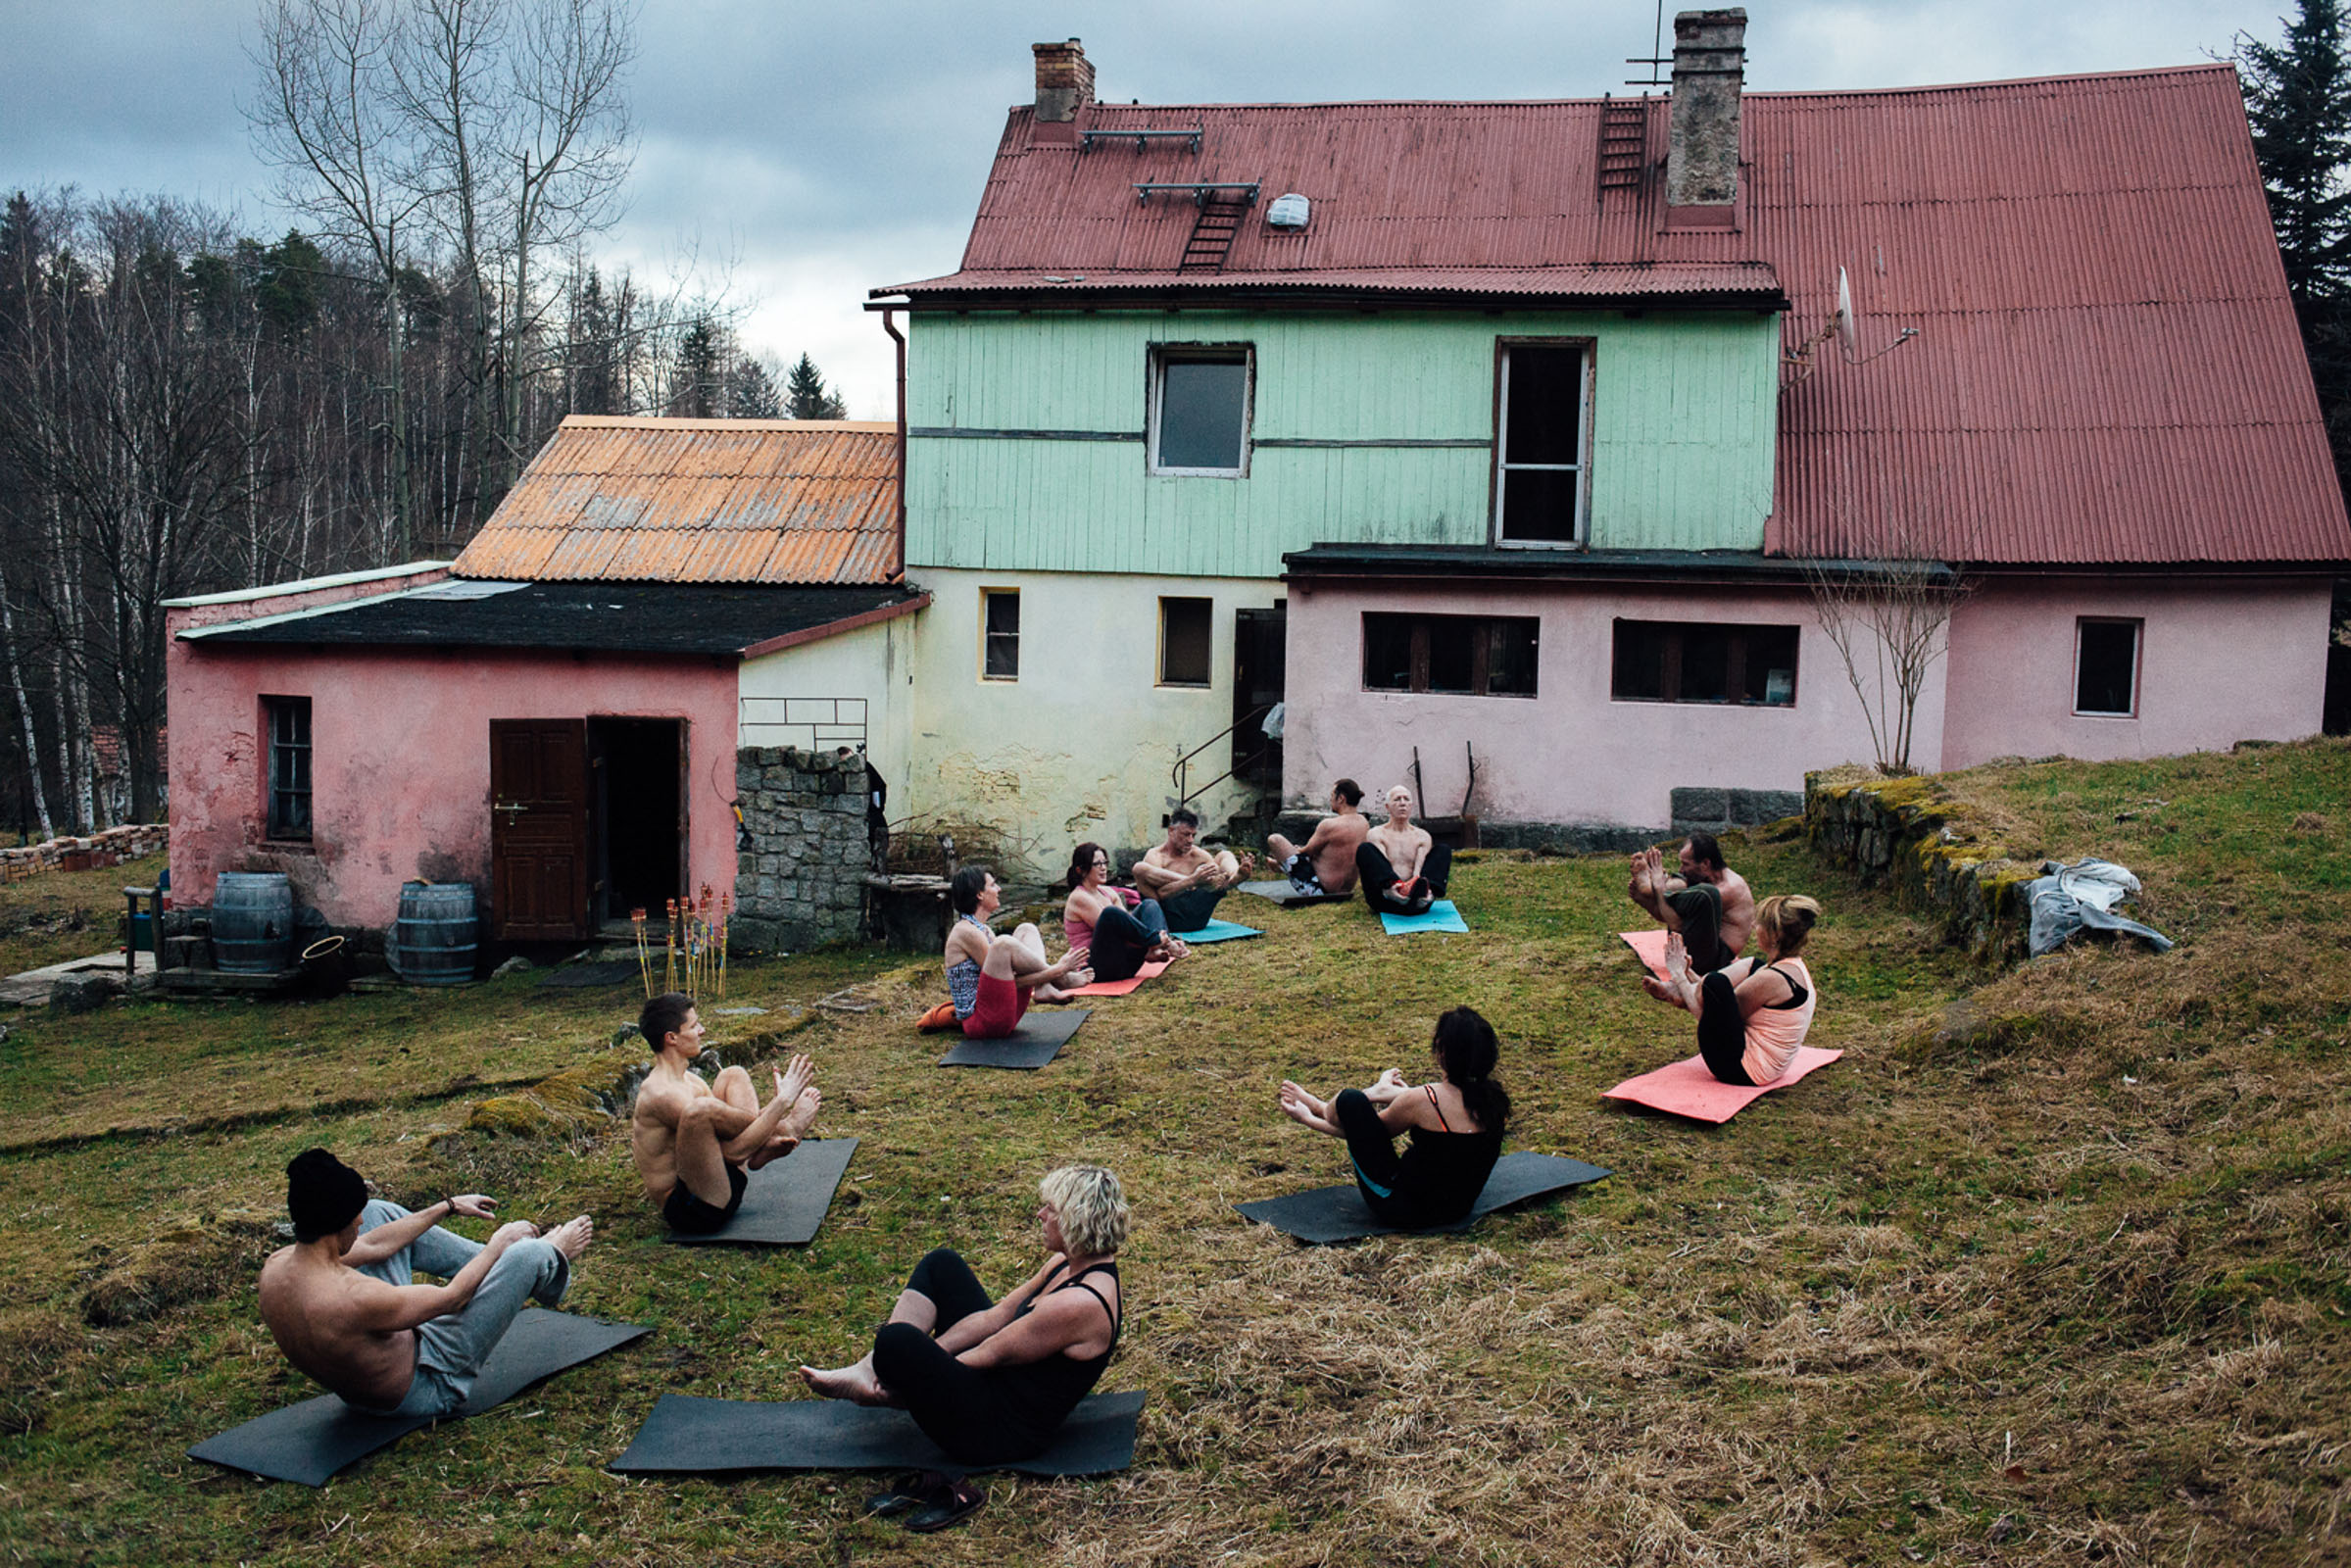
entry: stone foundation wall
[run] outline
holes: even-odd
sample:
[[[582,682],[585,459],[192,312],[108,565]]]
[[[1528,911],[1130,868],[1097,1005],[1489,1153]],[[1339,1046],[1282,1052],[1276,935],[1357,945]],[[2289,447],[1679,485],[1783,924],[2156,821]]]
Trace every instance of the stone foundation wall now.
[[[1803,813],[1807,801],[1804,792],[1724,787],[1682,787],[1670,791],[1673,835],[1685,837],[1691,832],[1701,830],[1719,834],[1727,830],[1756,827]]]
[[[2037,866],[2010,858],[1962,803],[1949,799],[1930,776],[1891,779],[1832,773],[1807,774],[1804,807],[1806,835],[1815,851],[1845,863],[1867,882],[1887,881],[1901,903],[1939,918],[1948,939],[1967,945],[1980,958],[2004,960],[2021,955],[2029,913],[2022,888],[2038,874]]]
[[[737,794],[747,843],[739,840],[732,942],[742,950],[770,953],[805,951],[830,941],[858,939],[863,929],[865,877],[870,868],[864,799],[864,760],[783,748],[747,748],[738,752]]]

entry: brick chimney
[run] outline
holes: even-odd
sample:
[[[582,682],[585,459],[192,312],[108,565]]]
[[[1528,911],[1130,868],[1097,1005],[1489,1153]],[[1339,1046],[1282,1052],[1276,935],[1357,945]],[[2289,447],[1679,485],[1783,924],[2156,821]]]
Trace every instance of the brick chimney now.
[[[1094,101],[1095,70],[1086,57],[1080,40],[1072,37],[1064,42],[1032,44],[1035,72],[1035,119],[1039,123],[1073,122],[1078,109]]]
[[[1669,218],[1705,226],[1730,225],[1737,194],[1746,13],[1741,8],[1680,13],[1676,16],[1666,189]],[[1671,214],[1675,208],[1713,209],[1719,212]],[[1041,104],[1044,67],[1040,63]]]

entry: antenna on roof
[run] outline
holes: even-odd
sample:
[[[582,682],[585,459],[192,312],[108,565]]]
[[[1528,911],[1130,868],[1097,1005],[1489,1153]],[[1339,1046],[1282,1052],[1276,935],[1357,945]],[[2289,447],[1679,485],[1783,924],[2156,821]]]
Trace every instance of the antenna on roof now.
[[[1627,57],[1626,64],[1648,64],[1652,68],[1648,78],[1628,78],[1625,85],[1669,86],[1669,82],[1660,73],[1661,68],[1672,65],[1673,57],[1662,54],[1663,0],[1658,0],[1652,45],[1653,53],[1651,57]]]
[[[1885,356],[1920,334],[1920,327],[1904,326],[1892,342],[1875,353],[1863,354],[1847,270],[1841,265],[1837,270],[1835,305],[1827,322],[1793,349],[1784,352],[1781,388],[1784,392],[1801,383],[1819,368],[1814,353],[1832,337],[1837,339],[1844,362],[1858,366]]]

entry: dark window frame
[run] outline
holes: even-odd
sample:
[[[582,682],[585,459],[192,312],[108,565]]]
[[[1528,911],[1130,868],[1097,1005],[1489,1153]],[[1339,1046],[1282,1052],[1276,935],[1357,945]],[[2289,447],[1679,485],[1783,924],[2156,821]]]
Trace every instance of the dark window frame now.
[[[262,700],[264,728],[263,770],[265,836],[270,842],[310,843],[315,833],[313,705],[310,696],[265,695]]]
[[[1529,337],[1507,336],[1495,338],[1494,348],[1489,538],[1495,549],[1589,549],[1591,526],[1590,514],[1593,441],[1593,414],[1596,407],[1596,338],[1589,336]],[[1512,349],[1579,350],[1583,361],[1579,391],[1577,460],[1573,466],[1512,465],[1508,460],[1508,368]],[[1571,466],[1576,473],[1573,536],[1565,540],[1509,538],[1505,502],[1506,480],[1511,471],[1562,470]]]
[[[1801,693],[1802,630],[1800,623],[1691,620],[1670,621],[1619,615],[1611,618],[1609,701],[1621,703],[1791,710],[1798,707]],[[1724,634],[1728,643],[1724,685],[1733,692],[1742,687],[1755,633],[1792,634],[1788,695],[1784,703],[1767,699],[1715,699],[1673,695],[1682,684],[1683,661],[1690,631]],[[1625,641],[1629,628],[1654,628],[1670,634],[1658,682],[1661,696],[1628,694]]]
[[[1215,649],[1215,600],[1207,596],[1163,596],[1158,598],[1159,619],[1155,686],[1183,690],[1204,690],[1213,688]],[[1176,678],[1169,670],[1169,611],[1171,606],[1198,607],[1206,618],[1201,651],[1206,662],[1199,679]],[[1195,612],[1188,607],[1185,613]]]
[[[1428,612],[1368,611],[1361,612],[1359,674],[1362,691],[1403,694],[1535,700],[1540,697],[1541,617],[1536,615],[1462,615]],[[1373,684],[1371,662],[1375,620],[1408,622],[1409,646],[1407,683],[1402,686]],[[1467,687],[1439,687],[1432,683],[1434,634],[1441,628],[1454,626],[1478,628],[1468,634],[1469,681]],[[1527,627],[1527,690],[1493,690],[1495,635],[1505,626]]]
[[[2081,717],[2136,719],[2140,716],[2145,642],[2145,617],[2107,615],[2077,615],[2073,678],[2072,715]],[[2089,709],[2082,707],[2083,647],[2086,630],[2092,626],[2126,626],[2131,630],[2131,645],[2129,707],[2124,710]]]
[[[982,587],[980,593],[979,637],[979,679],[991,683],[1017,683],[1020,677],[1020,590],[1016,587]],[[1007,600],[1012,605],[1012,627],[1007,633],[995,630],[991,623],[991,604],[998,599]],[[1001,673],[992,668],[992,661],[1001,649],[1008,654],[1007,668]]]
[[[1150,476],[1234,478],[1248,478],[1252,449],[1255,376],[1255,345],[1251,342],[1156,342],[1149,345],[1147,364],[1147,423],[1145,449],[1147,472]],[[1162,406],[1164,401],[1165,368],[1171,363],[1194,362],[1228,364],[1237,362],[1244,368],[1244,385],[1236,467],[1166,466],[1159,460]]]

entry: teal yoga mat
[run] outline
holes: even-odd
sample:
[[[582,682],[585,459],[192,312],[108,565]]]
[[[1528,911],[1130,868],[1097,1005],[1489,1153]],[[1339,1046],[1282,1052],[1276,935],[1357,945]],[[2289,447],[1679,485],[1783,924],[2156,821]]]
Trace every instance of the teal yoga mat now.
[[[1211,919],[1208,925],[1198,931],[1174,933],[1178,939],[1188,944],[1195,945],[1262,936],[1261,930],[1222,919]]]
[[[1451,900],[1438,900],[1423,914],[1403,915],[1383,911],[1380,917],[1388,934],[1396,935],[1430,932],[1466,933],[1469,929]]]

